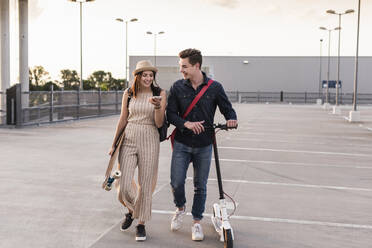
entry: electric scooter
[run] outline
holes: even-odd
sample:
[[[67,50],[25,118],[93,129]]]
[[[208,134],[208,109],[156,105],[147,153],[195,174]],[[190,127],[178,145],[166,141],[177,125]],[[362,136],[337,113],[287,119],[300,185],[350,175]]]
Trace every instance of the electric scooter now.
[[[216,138],[216,129],[222,130],[235,129],[237,127],[231,128],[224,124],[214,124],[212,130],[213,130],[214,140],[213,145],[215,161],[217,178],[219,190],[219,203],[213,203],[213,214],[211,217],[212,222],[216,230],[220,237],[220,241],[224,243],[224,248],[232,248],[233,246],[234,235],[232,226],[230,225],[229,218],[230,217],[227,212],[227,203],[224,196],[225,194],[232,200],[234,204],[234,208],[236,208],[235,203],[232,198],[228,196],[223,190],[220,168],[218,152]]]

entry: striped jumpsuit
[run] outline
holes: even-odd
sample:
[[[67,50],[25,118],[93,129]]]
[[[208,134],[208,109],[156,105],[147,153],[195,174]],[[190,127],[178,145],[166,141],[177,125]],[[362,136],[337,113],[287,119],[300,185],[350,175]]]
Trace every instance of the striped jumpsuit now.
[[[148,101],[153,92],[145,93],[140,92],[136,98],[132,97],[129,104],[128,122],[125,131],[125,137],[119,152],[119,166],[122,176],[119,181],[119,201],[129,209],[133,211],[133,218],[138,219],[144,222],[150,220],[151,216],[152,200],[152,195],[156,186],[158,171],[159,149],[160,145],[159,138],[159,134],[154,119],[154,106]],[[134,179],[135,170],[138,166],[138,185]]]

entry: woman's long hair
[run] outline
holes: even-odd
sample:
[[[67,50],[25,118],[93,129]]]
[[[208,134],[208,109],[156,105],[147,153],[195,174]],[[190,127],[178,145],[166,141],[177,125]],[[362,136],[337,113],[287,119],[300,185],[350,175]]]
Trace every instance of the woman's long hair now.
[[[132,96],[135,98],[137,95],[139,91],[140,87],[140,82],[142,75],[143,71],[141,72],[140,72],[135,75],[134,82],[130,88]],[[157,72],[153,71],[153,81],[151,85],[151,88],[152,92],[156,92],[161,88],[157,85],[156,80],[156,73]]]

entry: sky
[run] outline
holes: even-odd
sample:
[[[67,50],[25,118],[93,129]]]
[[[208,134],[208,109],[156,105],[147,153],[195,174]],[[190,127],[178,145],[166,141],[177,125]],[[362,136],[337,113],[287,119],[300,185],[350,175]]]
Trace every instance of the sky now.
[[[188,48],[196,48],[202,51],[202,55],[213,56],[319,56],[320,50],[319,40],[323,38],[323,56],[328,48],[328,32],[319,30],[320,25],[332,29],[338,26],[338,19],[336,15],[325,14],[327,9],[333,9],[338,12],[353,9],[357,10],[357,0],[186,0],[94,0],[96,1],[83,4],[83,78],[87,78],[95,70],[111,71],[115,78],[124,78],[125,56],[125,24],[115,21],[116,18],[128,19],[137,18],[139,22],[129,23],[128,38],[128,55],[154,55],[154,37],[146,34],[147,31],[157,32],[164,31],[165,33],[157,37],[157,55],[177,55],[179,51]],[[41,65],[50,73],[53,79],[58,79],[60,69],[73,69],[80,72],[80,19],[79,4],[64,0],[29,0],[29,67]],[[360,43],[359,56],[372,56],[372,24],[372,0],[362,0],[361,10]],[[341,55],[354,56],[356,52],[356,38],[357,16],[356,12],[342,17]],[[13,62],[17,62],[17,15],[16,11],[17,0],[11,0],[11,54]],[[338,33],[332,31],[331,46],[331,55],[337,55]],[[16,71],[16,63],[12,63],[11,71]]]

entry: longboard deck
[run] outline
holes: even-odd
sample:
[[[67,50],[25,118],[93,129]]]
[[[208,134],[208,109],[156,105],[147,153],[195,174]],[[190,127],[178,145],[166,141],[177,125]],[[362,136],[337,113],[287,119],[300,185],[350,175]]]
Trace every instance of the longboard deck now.
[[[102,188],[106,188],[105,187],[110,176],[111,176],[112,170],[115,164],[120,148],[125,136],[124,131],[122,131],[115,143],[114,150],[111,156],[109,161],[108,166],[105,173],[105,179],[102,185]]]

